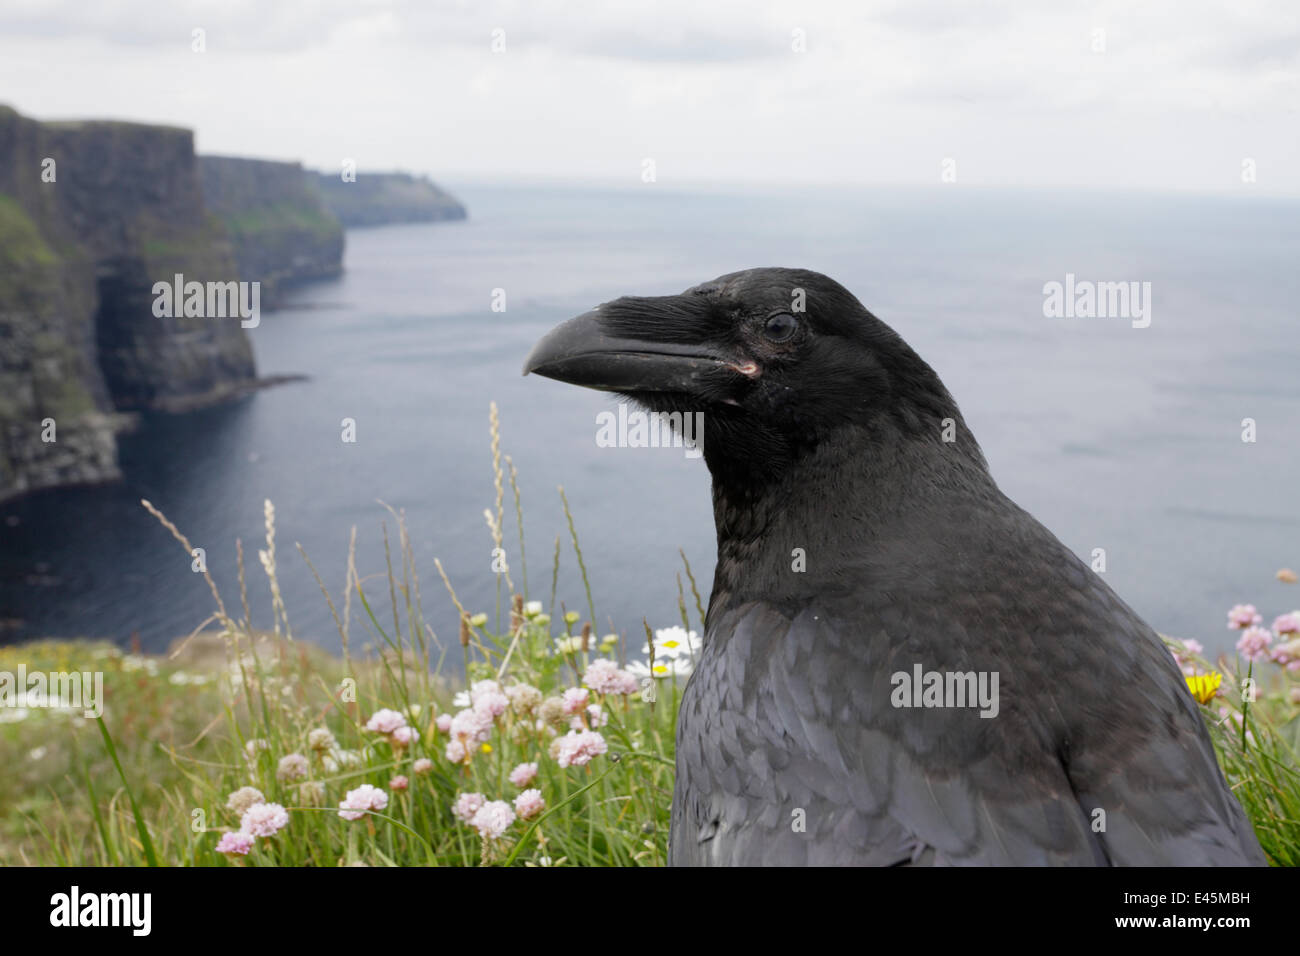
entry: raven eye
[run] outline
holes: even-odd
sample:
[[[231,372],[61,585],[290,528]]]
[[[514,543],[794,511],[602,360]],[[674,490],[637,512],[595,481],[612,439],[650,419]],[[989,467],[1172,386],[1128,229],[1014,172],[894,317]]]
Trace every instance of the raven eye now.
[[[793,315],[786,313],[782,313],[771,316],[767,321],[764,328],[764,335],[771,341],[780,343],[788,341],[794,334],[798,328],[798,322]]]

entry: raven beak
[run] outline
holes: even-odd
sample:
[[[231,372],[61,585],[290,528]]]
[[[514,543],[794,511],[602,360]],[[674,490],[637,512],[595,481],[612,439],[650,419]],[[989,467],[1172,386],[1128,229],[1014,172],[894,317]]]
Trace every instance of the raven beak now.
[[[559,324],[536,344],[525,361],[523,375],[534,373],[560,381],[600,390],[631,393],[642,392],[698,393],[705,376],[720,369],[735,368],[733,364],[703,345],[671,343],[608,335],[602,325],[598,308]]]

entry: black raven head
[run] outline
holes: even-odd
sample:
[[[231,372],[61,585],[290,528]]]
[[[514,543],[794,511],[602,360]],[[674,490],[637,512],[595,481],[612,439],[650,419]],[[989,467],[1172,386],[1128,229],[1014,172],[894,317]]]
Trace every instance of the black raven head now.
[[[558,326],[537,343],[525,362],[524,371],[587,387],[621,393],[655,412],[705,413],[704,455],[715,475],[729,463],[746,462],[746,472],[777,469],[844,428],[867,428],[888,422],[891,429],[939,431],[944,417],[958,417],[954,403],[937,376],[891,329],[865,309],[842,285],[817,272],[786,268],[759,268],[725,275],[672,296],[618,298]]]

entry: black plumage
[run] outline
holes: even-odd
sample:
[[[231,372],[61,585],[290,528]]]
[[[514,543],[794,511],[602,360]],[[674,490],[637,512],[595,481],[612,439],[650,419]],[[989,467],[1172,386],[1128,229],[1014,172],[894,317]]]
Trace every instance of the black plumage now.
[[[678,723],[670,857],[672,864],[791,864],[1247,865],[1265,862],[1251,827],[1221,774],[1201,715],[1161,638],[1050,532],[1001,493],[949,393],[929,366],[843,287],[817,272],[768,268],[730,274],[675,296],[619,298],[560,326],[535,346],[524,371],[628,395],[653,411],[704,411],[704,456],[712,475],[718,556],[700,661],[685,691]],[[897,676],[918,669],[941,674],[998,675],[997,716],[971,706],[899,707]]]

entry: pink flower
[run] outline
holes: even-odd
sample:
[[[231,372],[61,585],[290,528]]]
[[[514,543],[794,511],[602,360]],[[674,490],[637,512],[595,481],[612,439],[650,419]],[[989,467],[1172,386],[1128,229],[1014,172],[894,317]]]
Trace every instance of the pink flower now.
[[[404,791],[408,789],[409,785],[409,778],[403,775],[396,775],[389,781],[389,788],[394,791]]]
[[[526,787],[535,780],[538,774],[538,765],[535,761],[530,763],[522,763],[515,767],[510,773],[508,777],[509,782],[513,785],[520,788]]]
[[[438,731],[445,734],[449,732],[451,728],[453,719],[451,714],[444,713],[437,716],[435,723]]]
[[[1257,611],[1254,605],[1237,605],[1231,608],[1228,613],[1228,629],[1243,629],[1262,623],[1262,617]]]
[[[1273,631],[1279,635],[1290,634],[1300,634],[1300,612],[1293,611],[1278,616],[1273,623],[1272,627]]]
[[[458,764],[462,763],[467,759],[468,751],[464,744],[460,740],[452,739],[446,746],[444,753],[446,759],[453,764]]]
[[[1194,656],[1203,655],[1203,646],[1195,640],[1187,640],[1182,642],[1182,649],[1174,648],[1170,649],[1173,657],[1178,665],[1183,668],[1185,674],[1191,675],[1195,667],[1190,658]]]
[[[289,816],[283,806],[275,803],[258,803],[246,810],[241,819],[241,830],[251,836],[270,837],[288,824]]]
[[[515,812],[508,803],[499,800],[485,803],[479,808],[470,821],[471,825],[476,828],[482,837],[486,839],[499,839],[515,819]]]
[[[338,815],[343,819],[355,821],[366,815],[364,811],[377,811],[385,809],[388,804],[388,795],[382,790],[372,785],[367,783],[347,793],[344,800],[339,803],[340,810]]]
[[[1272,641],[1272,635],[1270,631],[1258,626],[1252,626],[1244,630],[1236,645],[1237,651],[1248,660],[1253,661],[1265,656]]]
[[[406,726],[406,718],[399,712],[389,709],[382,709],[373,714],[365,726],[367,730],[387,735],[391,734],[399,728]]]
[[[486,802],[485,798],[481,793],[473,792],[459,794],[452,806],[452,814],[463,822],[470,823],[479,809],[483,807]]]
[[[489,739],[493,726],[492,715],[471,709],[466,709],[461,711],[453,718],[449,732],[463,743],[475,742],[480,743],[485,742]]]
[[[229,832],[222,835],[215,848],[216,852],[230,856],[238,855],[243,856],[248,854],[254,846],[255,841],[251,834],[240,831],[238,832]]]
[[[493,718],[501,716],[508,709],[510,702],[506,694],[496,691],[486,691],[479,694],[473,701],[473,709],[477,712]]]
[[[607,745],[602,735],[593,731],[571,732],[556,740],[556,758],[561,768],[586,765],[593,757],[607,752]]]
[[[472,683],[469,693],[471,707],[475,707],[483,696],[489,694],[500,694],[502,691],[500,684],[494,680],[483,680]]]
[[[638,685],[635,677],[618,667],[615,662],[607,658],[598,658],[589,665],[583,677],[583,683],[598,694],[618,694],[629,695],[638,692]]]
[[[412,768],[414,773],[418,775],[426,774],[432,770],[433,764],[432,760],[425,758],[420,758],[415,761]]]
[[[390,735],[390,739],[394,746],[401,748],[410,745],[419,739],[419,732],[412,727],[406,726],[395,728]]]
[[[565,690],[562,696],[564,714],[573,715],[581,713],[588,703],[589,693],[585,688],[570,688]]]
[[[545,801],[540,791],[536,789],[526,789],[515,798],[514,805],[515,811],[521,820],[529,820],[543,812],[545,808]]]

